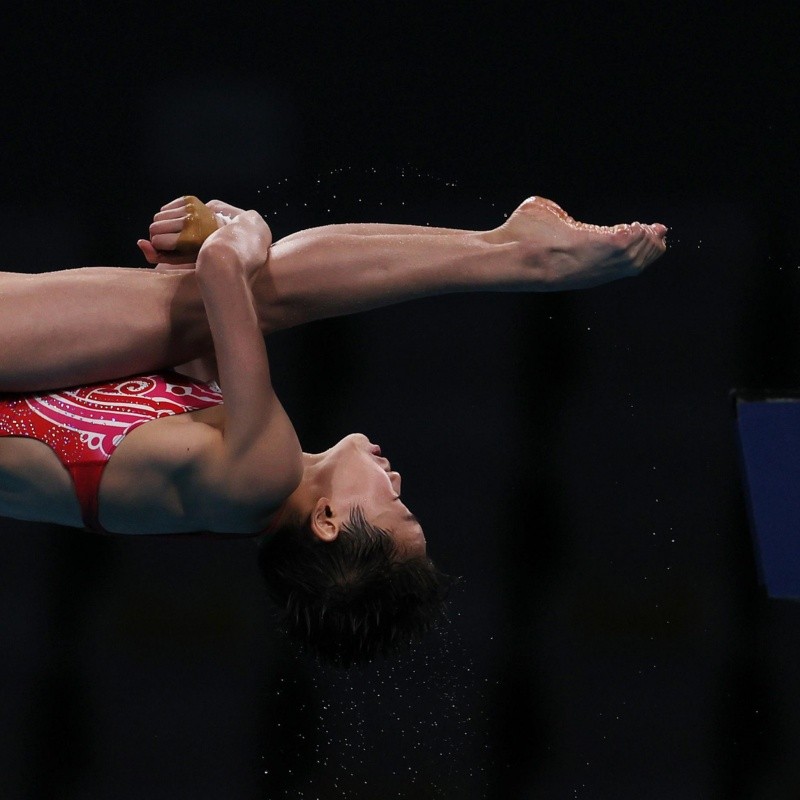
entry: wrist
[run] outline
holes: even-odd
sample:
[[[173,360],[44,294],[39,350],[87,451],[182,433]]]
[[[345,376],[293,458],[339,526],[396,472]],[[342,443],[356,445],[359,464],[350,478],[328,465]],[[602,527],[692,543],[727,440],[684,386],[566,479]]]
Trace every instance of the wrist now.
[[[238,275],[243,275],[244,271],[239,256],[235,249],[222,242],[212,242],[202,248],[198,256],[195,269],[198,281],[201,285],[220,285],[229,283]]]

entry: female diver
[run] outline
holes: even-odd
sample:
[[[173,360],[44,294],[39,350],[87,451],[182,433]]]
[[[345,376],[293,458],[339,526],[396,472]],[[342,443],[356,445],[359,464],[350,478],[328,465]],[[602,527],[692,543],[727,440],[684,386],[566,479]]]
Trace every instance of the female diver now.
[[[638,273],[665,251],[665,226],[635,224],[603,228],[575,222],[551,201],[531,197],[497,230],[476,232],[384,225],[343,225],[301,232],[272,245],[270,230],[261,215],[212,200],[208,209],[193,198],[180,198],[161,209],[140,247],[155,271],[95,268],[30,275],[0,273],[0,320],[4,345],[0,365],[0,461],[0,514],[116,534],[209,534],[260,537],[260,560],[270,594],[282,607],[288,630],[318,656],[343,666],[395,650],[426,631],[439,615],[449,581],[428,560],[422,528],[401,500],[401,479],[378,448],[361,434],[352,434],[322,454],[303,454],[289,418],[272,390],[264,335],[279,328],[428,295],[460,291],[550,291],[591,286]],[[165,369],[196,359],[178,372]]]

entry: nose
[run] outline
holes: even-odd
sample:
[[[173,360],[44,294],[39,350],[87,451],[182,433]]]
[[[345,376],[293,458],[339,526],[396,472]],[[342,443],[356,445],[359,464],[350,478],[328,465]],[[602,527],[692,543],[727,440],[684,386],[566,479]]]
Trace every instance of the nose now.
[[[370,447],[371,444],[367,436],[361,433],[351,433],[343,438],[341,442],[357,448],[364,449]]]

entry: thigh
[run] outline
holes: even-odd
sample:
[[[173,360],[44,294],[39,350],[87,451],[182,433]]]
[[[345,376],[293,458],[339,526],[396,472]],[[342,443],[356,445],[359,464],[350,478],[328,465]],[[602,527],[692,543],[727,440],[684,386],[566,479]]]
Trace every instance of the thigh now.
[[[93,267],[28,275],[0,272],[0,391],[31,391],[93,382],[171,366],[206,354],[211,343],[201,297],[192,274],[158,274],[148,269],[127,269],[111,267]]]

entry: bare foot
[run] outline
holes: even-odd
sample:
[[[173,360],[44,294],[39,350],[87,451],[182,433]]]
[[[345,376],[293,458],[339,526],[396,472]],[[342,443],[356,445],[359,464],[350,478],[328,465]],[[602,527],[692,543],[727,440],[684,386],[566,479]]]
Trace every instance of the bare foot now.
[[[668,229],[660,223],[645,225],[637,222],[606,227],[577,222],[554,202],[540,197],[531,197],[523,202],[505,223],[491,233],[497,241],[517,241],[525,246],[524,260],[544,277],[545,286],[552,291],[592,287],[625,277],[637,275],[666,251],[665,237]]]

